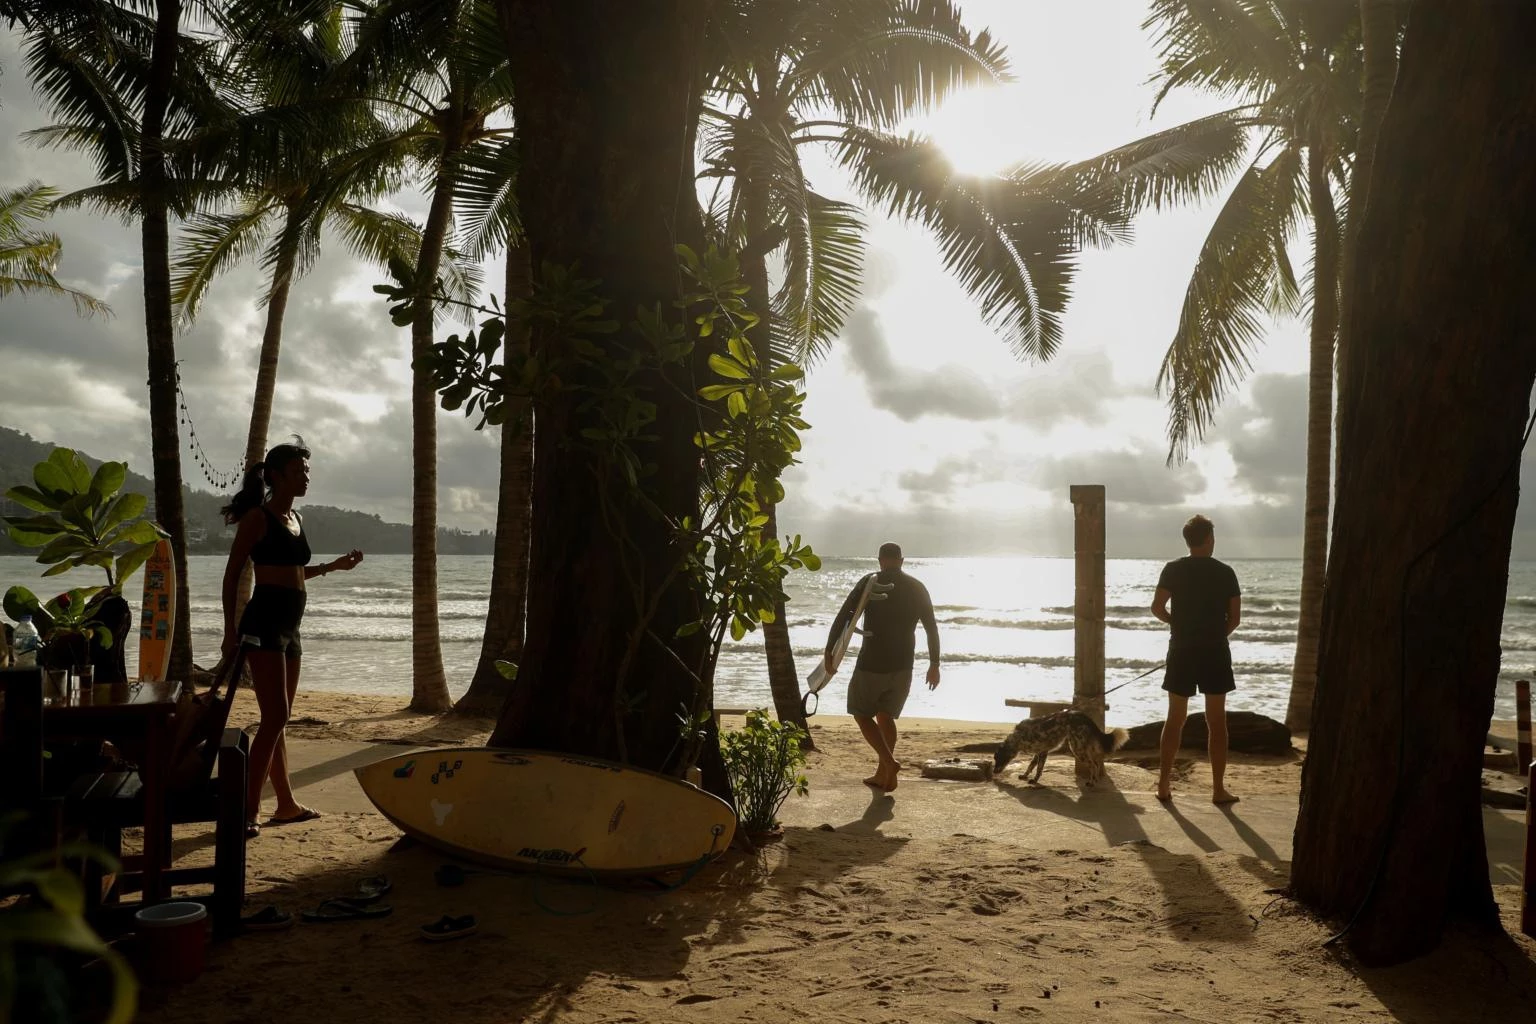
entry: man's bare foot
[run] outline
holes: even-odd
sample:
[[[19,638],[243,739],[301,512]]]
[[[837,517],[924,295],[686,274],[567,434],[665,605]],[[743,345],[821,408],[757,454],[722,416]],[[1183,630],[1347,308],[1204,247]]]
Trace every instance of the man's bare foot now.
[[[1166,790],[1159,790],[1156,794],[1156,799],[1162,802],[1166,803],[1171,801],[1171,792]]]
[[[884,789],[885,783],[883,773],[877,772],[876,774],[863,780],[863,784],[872,787]]]
[[[1235,803],[1239,801],[1239,797],[1224,790],[1217,790],[1213,795],[1212,800],[1213,804],[1222,805]]]

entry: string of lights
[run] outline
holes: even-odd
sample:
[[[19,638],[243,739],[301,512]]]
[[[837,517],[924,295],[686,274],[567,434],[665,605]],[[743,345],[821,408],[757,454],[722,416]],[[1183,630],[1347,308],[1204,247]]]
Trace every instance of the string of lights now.
[[[188,436],[189,449],[207,482],[220,492],[230,492],[237,488],[242,478],[244,469],[242,457],[232,470],[217,469],[200,442],[191,415],[177,365],[175,382],[179,408],[179,419]]]

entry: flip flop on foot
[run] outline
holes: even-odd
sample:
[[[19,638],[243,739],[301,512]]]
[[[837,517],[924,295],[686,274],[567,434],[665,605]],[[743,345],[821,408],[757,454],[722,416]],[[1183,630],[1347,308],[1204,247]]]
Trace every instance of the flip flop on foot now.
[[[884,779],[879,773],[862,781],[864,785],[884,789]]]
[[[287,929],[293,925],[294,919],[290,913],[283,911],[274,905],[267,905],[257,912],[253,914],[245,916],[240,919],[240,925],[243,930],[262,931],[275,931]]]
[[[258,823],[254,821],[248,821],[245,826],[245,838],[248,840],[257,837],[260,832],[260,827]]]
[[[1164,792],[1160,792],[1155,794],[1157,800],[1164,803],[1170,803],[1172,798],[1171,792],[1166,793]]]
[[[320,923],[380,918],[392,914],[392,906],[368,905],[347,897],[333,897],[323,901],[312,911],[306,911],[301,914],[302,921],[313,923]]]
[[[285,817],[272,816],[263,824],[268,827],[279,826],[311,821],[322,817],[321,812],[309,807],[303,807],[298,814]]]
[[[424,940],[437,942],[461,938],[474,933],[477,927],[474,915],[466,915],[459,917],[445,915],[437,921],[421,926],[420,931]]]

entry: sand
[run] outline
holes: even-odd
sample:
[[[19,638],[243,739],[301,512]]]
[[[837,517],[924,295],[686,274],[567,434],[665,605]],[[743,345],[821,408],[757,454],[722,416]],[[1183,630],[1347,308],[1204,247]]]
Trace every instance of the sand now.
[[[422,846],[391,853],[399,834],[361,800],[337,798],[318,822],[267,831],[249,845],[249,906],[273,903],[296,913],[379,873],[393,880],[390,917],[250,934],[211,948],[207,972],[191,985],[144,992],[143,1022],[549,1022],[754,1021],[758,1022],[1247,1021],[1524,1021],[1536,1011],[1536,941],[1456,933],[1435,953],[1403,968],[1364,971],[1323,943],[1331,930],[1273,892],[1288,878],[1288,835],[1276,835],[1275,813],[1293,813],[1301,757],[1235,757],[1228,786],[1246,797],[1257,835],[1249,847],[1225,839],[1196,849],[1143,839],[1120,843],[1081,808],[1090,806],[1064,758],[1051,760],[1040,788],[1006,778],[971,809],[979,785],[920,780],[914,767],[922,758],[949,756],[1002,737],[996,724],[906,722],[901,756],[911,767],[893,797],[860,794],[870,758],[849,721],[820,716],[808,770],[813,798],[786,807],[783,839],[748,852],[733,850],[678,890],[603,887],[536,876],[470,876],[462,887],[442,888],[432,874],[446,859]],[[361,740],[416,744],[481,742],[490,723],[412,715],[387,698],[301,695],[291,730],[296,760],[338,758]],[[1111,763],[1109,783],[1152,835],[1170,813],[1148,797],[1153,779],[1138,752]],[[1187,825],[1212,812],[1203,754],[1185,750],[1174,796]],[[442,914],[476,914],[479,933],[451,943],[425,944],[417,929]],[[1510,883],[1496,888],[1507,927],[1514,933],[1520,893]],[[195,828],[177,832],[181,847],[205,857],[208,838]],[[840,799],[868,805],[854,820],[830,819]],[[958,812],[963,827],[925,828]]]

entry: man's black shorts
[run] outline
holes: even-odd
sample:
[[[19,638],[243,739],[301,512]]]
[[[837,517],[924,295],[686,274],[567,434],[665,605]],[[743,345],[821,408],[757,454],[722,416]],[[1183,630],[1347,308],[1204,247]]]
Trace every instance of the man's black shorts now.
[[[1162,690],[1188,697],[1194,696],[1197,691],[1209,695],[1223,694],[1233,691],[1235,687],[1230,648],[1225,644],[1218,646],[1210,646],[1169,651]]]

